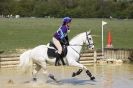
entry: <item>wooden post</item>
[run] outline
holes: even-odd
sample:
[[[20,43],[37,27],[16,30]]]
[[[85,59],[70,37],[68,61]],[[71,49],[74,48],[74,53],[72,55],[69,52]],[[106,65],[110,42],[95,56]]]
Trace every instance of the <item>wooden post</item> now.
[[[94,52],[94,64],[97,60],[97,53],[95,49]]]
[[[1,55],[0,57],[0,69],[1,67]]]

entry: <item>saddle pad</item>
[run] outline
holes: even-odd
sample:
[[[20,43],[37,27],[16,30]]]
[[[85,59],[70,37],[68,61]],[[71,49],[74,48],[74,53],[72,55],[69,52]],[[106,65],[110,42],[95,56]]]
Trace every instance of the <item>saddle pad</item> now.
[[[49,48],[48,49],[47,53],[48,57],[56,57],[57,53],[57,50]],[[65,57],[67,53],[67,48],[66,46],[63,50],[62,54],[60,55],[63,57]]]
[[[47,53],[48,57],[56,57],[56,55],[57,51],[54,49],[48,48],[48,49]]]
[[[48,48],[48,49],[47,53],[48,57],[56,57],[57,53],[57,49],[53,43],[54,42],[50,42],[49,46],[54,48]],[[64,57],[66,56],[67,52],[67,47],[62,47],[63,50],[61,56]]]

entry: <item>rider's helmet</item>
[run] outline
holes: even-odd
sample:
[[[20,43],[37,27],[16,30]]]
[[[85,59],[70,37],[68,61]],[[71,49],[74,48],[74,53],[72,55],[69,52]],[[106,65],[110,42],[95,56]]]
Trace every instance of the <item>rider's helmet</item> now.
[[[73,18],[68,17],[64,17],[63,19],[63,23],[70,23],[72,19]]]

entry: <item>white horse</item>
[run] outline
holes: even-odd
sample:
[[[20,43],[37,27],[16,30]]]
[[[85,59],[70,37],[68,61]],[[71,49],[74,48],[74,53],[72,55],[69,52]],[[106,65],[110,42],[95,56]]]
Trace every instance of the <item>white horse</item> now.
[[[90,78],[92,80],[96,78],[90,73],[90,72],[87,68],[87,67],[82,64],[81,64],[78,62],[80,57],[80,53],[82,48],[82,46],[84,43],[90,48],[88,49],[93,49],[94,47],[93,40],[90,32],[85,32],[78,34],[78,35],[71,39],[70,44],[67,48],[68,51],[66,56],[64,58],[66,64],[70,66],[74,66],[79,67],[79,70],[77,72],[73,72],[72,77],[73,77],[80,74],[83,70],[87,72],[86,73]],[[53,63],[54,65],[56,58],[52,58],[48,57],[47,52],[47,51],[49,47],[48,45],[40,45],[36,47],[31,50],[29,50],[20,55],[20,62],[19,66],[21,66],[25,68],[27,68],[29,66],[29,62],[32,61],[36,64],[36,68],[34,69],[32,73],[33,75],[33,80],[37,80],[36,77],[37,74],[40,69],[43,68],[43,73],[52,79],[56,81],[55,77],[53,76],[55,75],[50,74],[47,72],[46,63]]]

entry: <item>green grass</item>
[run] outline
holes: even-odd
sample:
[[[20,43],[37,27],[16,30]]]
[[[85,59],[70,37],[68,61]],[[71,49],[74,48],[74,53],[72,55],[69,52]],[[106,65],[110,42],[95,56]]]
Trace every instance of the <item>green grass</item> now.
[[[0,50],[9,51],[13,51],[16,49],[28,48],[32,48],[39,45],[48,43],[52,38],[53,33],[57,30],[61,23],[62,19],[58,18],[44,18],[46,19],[40,18],[26,18],[14,19],[0,18]],[[107,42],[107,32],[110,31],[111,31],[113,42],[113,46],[116,48],[133,48],[133,20],[119,20],[115,19],[111,20],[107,19],[103,19],[109,23],[105,26],[104,27],[104,46],[106,46]],[[92,31],[92,35],[97,35],[97,37],[93,37],[93,38],[95,45],[96,48],[101,48],[101,19],[83,19],[73,18],[73,20],[71,26],[71,31],[69,34],[70,38],[74,37],[78,33],[90,30]]]

